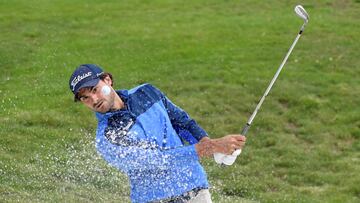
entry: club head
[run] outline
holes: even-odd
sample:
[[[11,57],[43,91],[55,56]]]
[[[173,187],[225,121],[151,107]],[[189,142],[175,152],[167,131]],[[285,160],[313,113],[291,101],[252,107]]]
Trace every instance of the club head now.
[[[309,19],[309,16],[305,9],[300,5],[295,6],[295,9],[294,9],[297,15],[301,18],[307,23]]]

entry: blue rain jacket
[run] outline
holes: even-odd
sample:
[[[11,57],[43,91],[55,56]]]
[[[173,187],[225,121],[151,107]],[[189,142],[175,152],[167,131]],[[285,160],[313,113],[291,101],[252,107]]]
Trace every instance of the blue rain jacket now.
[[[124,102],[126,107],[118,111],[105,113],[96,113],[98,124],[96,140],[96,146],[98,151],[109,164],[117,168],[128,175],[131,189],[131,198],[132,202],[146,202],[164,199],[180,195],[195,188],[208,188],[207,176],[199,161],[194,145],[196,143],[207,134],[187,113],[172,103],[163,93],[153,86],[149,84],[144,84],[133,89],[116,91],[117,93]]]

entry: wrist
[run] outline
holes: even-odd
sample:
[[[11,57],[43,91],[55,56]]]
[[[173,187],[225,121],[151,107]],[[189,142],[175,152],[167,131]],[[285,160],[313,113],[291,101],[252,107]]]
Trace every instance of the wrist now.
[[[198,141],[201,142],[202,142],[206,141],[211,140],[208,136],[205,136]]]
[[[214,153],[214,146],[213,141],[209,138],[208,137],[206,138],[201,139],[199,143],[195,144],[195,148],[197,152],[199,157],[210,156]]]

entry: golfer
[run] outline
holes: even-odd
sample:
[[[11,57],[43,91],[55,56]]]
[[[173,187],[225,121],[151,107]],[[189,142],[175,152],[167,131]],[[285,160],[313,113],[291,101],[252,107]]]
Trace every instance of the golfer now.
[[[108,163],[127,175],[130,183],[132,202],[178,202],[207,203],[211,202],[211,198],[206,174],[198,159],[211,156],[215,153],[231,154],[237,149],[241,149],[245,143],[245,137],[240,135],[230,135],[217,139],[210,139],[205,131],[184,111],[172,103],[160,90],[149,84],[144,84],[129,90],[121,90],[115,91],[112,86],[114,81],[111,74],[103,72],[99,66],[92,64],[85,64],[79,66],[73,73],[69,81],[69,86],[75,97],[75,101],[79,101],[96,113],[98,124],[96,135],[96,148],[101,155]]]

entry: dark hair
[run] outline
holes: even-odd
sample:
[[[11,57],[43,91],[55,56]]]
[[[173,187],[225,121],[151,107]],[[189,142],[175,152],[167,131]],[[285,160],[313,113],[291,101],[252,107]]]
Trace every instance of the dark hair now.
[[[99,77],[100,79],[104,81],[104,80],[108,75],[110,77],[111,81],[111,85],[112,87],[114,83],[112,74],[107,72],[102,73]]]
[[[107,72],[103,72],[105,73],[102,73],[99,77],[100,80],[104,81],[107,76],[110,77],[111,81],[111,84],[109,85],[113,86],[114,83],[112,74]],[[75,102],[80,101],[80,98],[78,97],[78,93],[76,93],[75,98]],[[84,87],[85,89],[89,89],[89,90],[93,88],[94,87]]]

